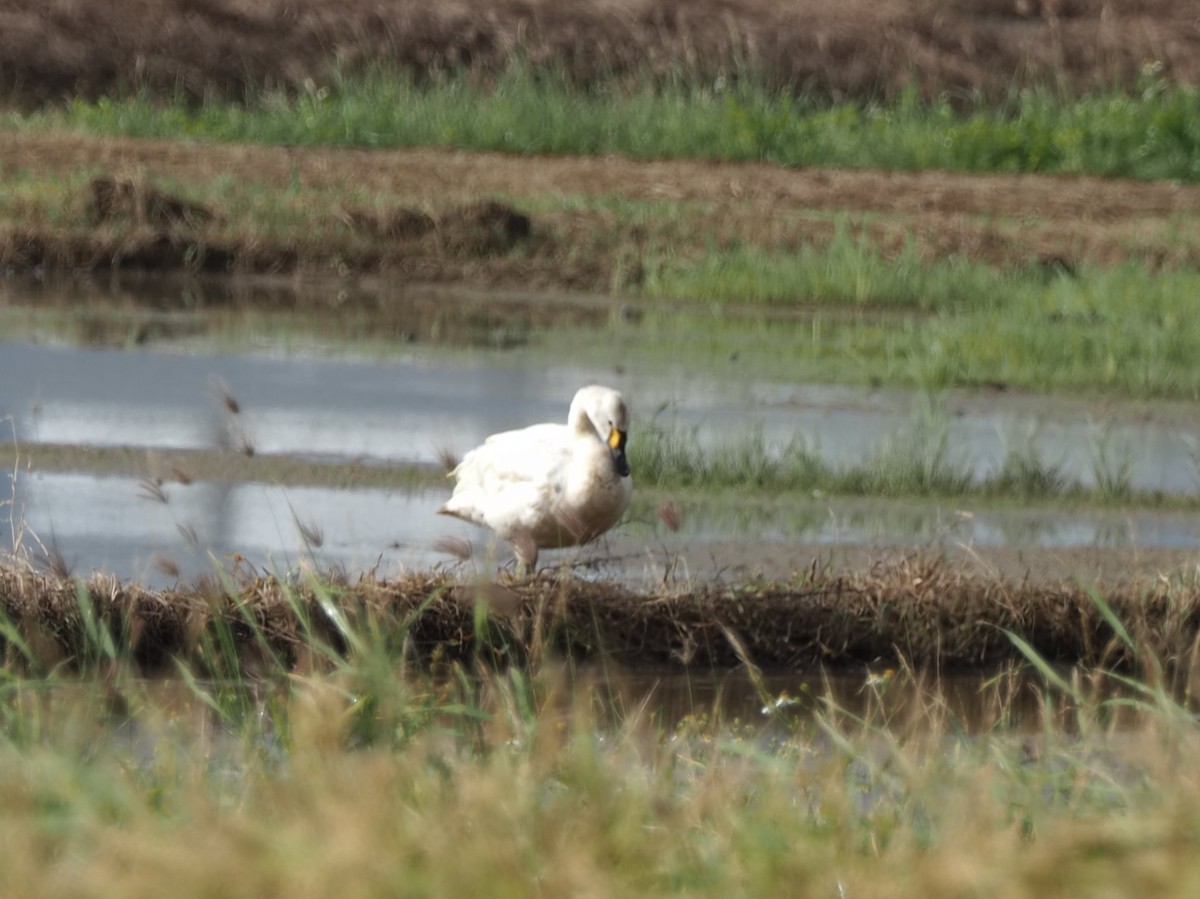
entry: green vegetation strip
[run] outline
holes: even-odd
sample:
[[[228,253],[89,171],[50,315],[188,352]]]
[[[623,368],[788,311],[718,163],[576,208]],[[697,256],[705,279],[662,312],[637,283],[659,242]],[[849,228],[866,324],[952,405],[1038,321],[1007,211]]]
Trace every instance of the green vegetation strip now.
[[[287,586],[219,571],[193,594],[141,595],[123,585],[49,580],[19,567],[2,566],[0,625],[0,840],[6,848],[0,886],[11,897],[244,897],[321,895],[721,897],[776,894],[782,882],[806,895],[1075,897],[1083,893],[1191,897],[1200,878],[1200,780],[1188,760],[1200,752],[1200,727],[1181,685],[1195,682],[1195,583],[1163,581],[1144,594],[1115,597],[1073,586],[1032,604],[1003,584],[960,610],[976,632],[1020,662],[986,681],[965,711],[949,685],[914,671],[859,667],[851,687],[775,692],[758,672],[747,636],[722,613],[761,609],[762,592],[721,586],[710,597],[713,626],[706,634],[688,622],[697,598],[641,597],[631,611],[680,616],[675,629],[634,631],[638,640],[660,639],[662,647],[716,644],[748,669],[763,712],[738,721],[703,703],[668,719],[644,700],[624,699],[618,673],[584,675],[576,659],[554,652],[574,619],[587,635],[607,626],[612,597],[576,602],[595,585],[561,582],[453,588],[445,583],[341,584],[313,576]],[[945,648],[964,635],[937,618],[957,584],[943,569],[896,571],[892,582],[864,579],[829,610],[863,633],[927,620]],[[166,662],[174,678],[145,680],[137,661],[173,609],[183,644]],[[1068,671],[1038,649],[1047,636],[1086,634],[1094,664]],[[453,612],[447,654],[423,653],[419,629]],[[819,649],[829,637],[814,631],[792,633]],[[1038,621],[1049,610],[1060,627]]]
[[[3,116],[5,128],[79,127],[100,134],[317,146],[396,147],[431,146],[537,154],[594,155],[617,152],[637,159],[696,158],[768,161],[787,166],[848,166],[913,170],[935,168],[975,172],[1078,173],[1152,179],[1200,180],[1200,93],[1147,78],[1136,95],[1113,94],[1063,100],[1045,92],[1022,92],[1000,107],[961,112],[947,99],[929,105],[912,94],[889,106],[853,102],[833,107],[809,99],[757,87],[751,77],[734,85],[681,83],[668,88],[574,90],[552,76],[517,65],[488,90],[461,79],[419,85],[406,76],[386,73],[338,80],[295,98],[267,94],[241,104],[214,102],[198,106],[182,100],[166,104],[153,97],[73,102],[67,109]]]
[[[696,489],[709,493],[722,490],[779,492],[798,491],[841,496],[1014,498],[1026,501],[1145,505],[1193,507],[1197,498],[1138,491],[1132,485],[1132,457],[1113,448],[1111,437],[1102,429],[1096,429],[1089,446],[1091,487],[1066,474],[1064,463],[1047,460],[1031,443],[1010,447],[997,468],[977,473],[969,460],[951,446],[948,419],[927,410],[917,413],[911,423],[868,449],[863,458],[835,463],[825,459],[813,444],[801,438],[773,445],[759,434],[706,447],[698,439],[698,431],[645,427],[630,440],[629,455],[639,487]]]
[[[691,319],[702,332],[697,339],[672,331],[669,321],[649,321],[646,338],[627,328],[626,362],[636,365],[639,356],[703,359],[702,367],[788,379],[886,384],[930,388],[1000,386],[1041,391],[1100,391],[1133,396],[1200,397],[1200,373],[1190,362],[1200,351],[1200,319],[1187,313],[1189,298],[1200,294],[1200,273],[1191,269],[1151,272],[1144,264],[1128,263],[1108,268],[1089,266],[1074,276],[1037,267],[1001,269],[962,260],[923,262],[911,255],[888,259],[865,243],[846,238],[825,249],[790,253],[751,248],[710,252],[700,259],[667,260],[652,270],[643,289],[648,297],[671,298],[696,297],[713,303],[716,314]],[[721,316],[719,308],[733,300],[757,302],[776,310],[807,303],[803,317],[788,320],[765,315],[755,326]]]

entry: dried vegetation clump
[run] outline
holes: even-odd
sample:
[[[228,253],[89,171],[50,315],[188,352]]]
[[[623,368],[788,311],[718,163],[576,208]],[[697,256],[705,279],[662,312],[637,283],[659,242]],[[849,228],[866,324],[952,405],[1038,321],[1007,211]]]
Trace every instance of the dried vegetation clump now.
[[[178,228],[192,230],[200,229],[215,219],[214,214],[205,207],[166,193],[145,183],[102,177],[98,177],[89,182],[90,197],[88,207],[89,218],[93,224],[103,224],[118,221],[128,221],[155,228]]]
[[[345,219],[353,231],[377,238],[412,243],[415,249],[425,245],[426,251],[446,251],[460,256],[481,257],[505,255],[532,236],[532,224],[529,217],[505,204],[494,201],[482,201],[453,208],[440,215],[433,215],[403,207],[380,213],[356,209],[347,211]]]
[[[913,558],[865,571],[837,574],[812,569],[794,583],[713,583],[649,592],[547,573],[525,580],[465,584],[444,574],[414,574],[392,580],[334,577],[288,583],[243,572],[158,592],[103,576],[76,581],[18,564],[0,566],[0,609],[9,623],[4,641],[12,657],[17,634],[43,666],[95,656],[91,619],[101,623],[134,662],[149,673],[173,666],[175,659],[205,667],[203,647],[231,636],[244,672],[252,675],[311,666],[315,644],[348,654],[356,632],[380,635],[400,653],[425,662],[484,658],[491,664],[523,663],[550,653],[581,660],[607,658],[628,665],[727,668],[748,664],[775,671],[902,663],[921,670],[987,669],[1023,657],[1009,634],[1016,635],[1050,663],[1136,670],[1139,658],[1161,659],[1177,673],[1192,670],[1200,626],[1200,582],[1181,578],[1121,583],[1098,593],[1076,582],[1019,582],[963,574],[935,558]]]
[[[940,94],[1002,96],[1012,89],[1034,84],[1075,92],[1133,85],[1149,60],[1162,64],[1165,77],[1187,84],[1200,84],[1200,29],[1191,0],[859,0],[833,4],[818,0],[781,4],[763,0],[608,0],[596,3],[549,0],[495,0],[491,3],[348,0],[15,0],[0,7],[0,95],[26,105],[142,90],[202,100],[217,97],[236,100],[265,88],[304,93],[329,82],[337,71],[349,73],[385,66],[424,79],[463,71],[485,82],[518,59],[584,87],[601,81],[631,84],[682,77],[717,83],[749,72],[769,87],[793,88],[836,99],[892,96],[912,86],[928,97]]]
[[[426,213],[402,207],[381,212],[357,209],[322,213],[312,230],[326,235],[320,239],[294,239],[258,234],[249,236],[224,229],[220,212],[163,190],[142,179],[92,178],[71,204],[89,228],[59,232],[33,228],[17,229],[0,236],[0,264],[15,269],[58,268],[79,271],[129,270],[222,273],[290,273],[302,265],[312,269],[338,265],[360,271],[419,271],[426,281],[454,277],[463,264],[489,259],[502,268],[511,261],[504,257],[535,237],[531,218],[507,205],[490,199]],[[327,225],[344,224],[340,238],[329,239]],[[541,250],[553,254],[552,237],[540,234]]]

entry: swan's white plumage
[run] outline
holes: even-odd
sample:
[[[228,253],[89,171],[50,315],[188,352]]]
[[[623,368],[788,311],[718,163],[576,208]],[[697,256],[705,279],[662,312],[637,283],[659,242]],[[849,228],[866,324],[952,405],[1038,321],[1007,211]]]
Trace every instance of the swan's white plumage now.
[[[606,387],[591,386],[580,389],[573,399],[566,425],[547,423],[492,435],[481,445],[467,453],[451,474],[456,482],[452,497],[438,511],[483,526],[515,544],[522,562],[533,565],[539,549],[579,545],[597,537],[615,524],[625,512],[631,498],[632,483],[624,453],[629,414],[621,394]]]

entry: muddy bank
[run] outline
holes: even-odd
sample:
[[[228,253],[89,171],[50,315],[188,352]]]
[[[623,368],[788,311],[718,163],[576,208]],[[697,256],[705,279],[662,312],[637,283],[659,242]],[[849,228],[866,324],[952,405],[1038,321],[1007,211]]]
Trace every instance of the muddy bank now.
[[[1148,62],[1159,62],[1164,77],[1186,84],[1200,83],[1200,29],[1190,0],[956,0],[934,4],[917,0],[773,3],[768,0],[607,0],[597,3],[561,3],[554,0],[492,0],[486,3],[299,0],[14,0],[0,10],[0,97],[25,106],[141,90],[200,101],[213,96],[235,99],[260,90],[314,91],[333,83],[336,72],[351,73],[386,66],[423,79],[464,72],[485,83],[518,59],[584,87],[605,81],[628,85],[684,77],[717,84],[748,74],[767,84],[834,98],[891,97],[911,86],[929,98],[947,92],[964,100],[976,94],[995,99],[1032,84],[1070,93],[1134,85]]]
[[[175,657],[204,668],[219,657],[202,649],[230,633],[244,674],[263,674],[312,666],[314,639],[347,653],[352,638],[336,619],[344,615],[351,631],[369,628],[415,661],[526,662],[550,653],[581,661],[608,659],[624,664],[722,669],[748,664],[775,671],[898,666],[943,670],[987,668],[1023,658],[1007,632],[1017,635],[1051,663],[1131,669],[1136,659],[1085,587],[1071,579],[1058,582],[976,577],[934,558],[909,557],[888,565],[837,572],[815,566],[793,583],[698,584],[686,590],[635,591],[614,584],[550,575],[480,584],[457,582],[443,574],[417,574],[394,580],[330,578],[325,606],[306,580],[290,586],[258,577],[235,561],[223,586],[211,579],[160,592],[100,576],[78,582],[10,563],[0,568],[0,607],[13,624],[4,641],[8,657],[44,667],[97,656],[77,590],[85,587],[96,618],[112,633],[117,647],[148,673],[171,670]],[[1146,658],[1152,654],[1180,672],[1190,671],[1200,627],[1200,586],[1192,578],[1160,578],[1096,586]]]

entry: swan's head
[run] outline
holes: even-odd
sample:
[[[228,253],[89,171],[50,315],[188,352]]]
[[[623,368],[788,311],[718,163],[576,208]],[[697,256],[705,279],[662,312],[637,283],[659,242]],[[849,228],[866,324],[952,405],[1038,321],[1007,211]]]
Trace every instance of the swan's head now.
[[[629,415],[628,408],[621,394],[609,388],[594,385],[582,388],[576,394],[571,405],[569,422],[577,431],[594,433],[610,448],[617,473],[622,477],[629,476],[631,471],[625,450],[629,427]]]

